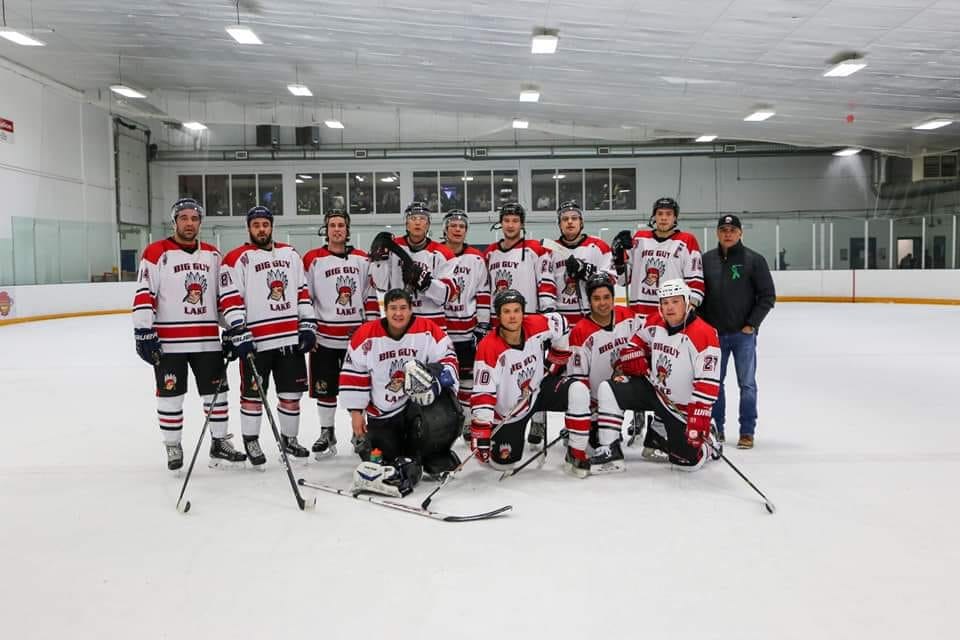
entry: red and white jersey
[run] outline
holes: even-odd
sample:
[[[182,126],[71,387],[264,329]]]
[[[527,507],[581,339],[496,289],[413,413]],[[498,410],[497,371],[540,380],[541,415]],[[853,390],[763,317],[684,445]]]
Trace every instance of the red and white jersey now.
[[[310,250],[302,257],[307,287],[317,321],[317,332],[318,344],[331,349],[346,349],[350,336],[363,322],[381,317],[377,293],[369,277],[369,258],[364,251],[352,248],[345,254],[332,253],[327,246]]]
[[[477,421],[494,424],[499,422],[517,406],[522,407],[510,418],[511,422],[521,420],[528,414],[537,397],[545,372],[545,342],[552,341],[552,350],[567,352],[567,323],[559,313],[525,315],[522,322],[520,346],[510,346],[500,335],[499,331],[491,331],[478,344],[474,368],[474,385],[470,403],[473,419]]]
[[[571,331],[569,339],[570,359],[567,366],[567,374],[571,377],[583,380],[590,388],[592,408],[596,409],[596,396],[600,383],[611,378],[614,374],[614,365],[619,358],[620,351],[630,340],[639,327],[638,321],[632,310],[624,306],[615,306],[611,326],[605,327],[598,324],[589,316],[580,320]]]
[[[514,289],[522,294],[526,302],[525,312],[532,313],[555,310],[556,304],[556,286],[553,275],[551,253],[535,240],[524,239],[508,250],[502,249],[502,241],[490,244],[484,253],[489,274],[489,284],[491,297],[506,289]]]
[[[459,380],[459,365],[450,339],[443,330],[433,322],[424,318],[415,316],[410,326],[402,337],[395,339],[389,336],[386,327],[386,320],[372,320],[363,324],[351,337],[339,379],[339,397],[341,405],[350,410],[366,410],[368,416],[382,418],[393,416],[403,410],[408,400],[404,387],[404,365],[410,360],[418,360],[424,364],[440,363],[451,372],[455,380]],[[454,387],[454,393],[460,388],[458,382]]]
[[[139,267],[138,284],[133,303],[133,320],[135,328],[155,328],[164,353],[185,353],[215,351],[221,350],[217,302],[220,262],[220,253],[215,246],[200,241],[193,249],[182,247],[170,237],[150,244],[144,251]]]
[[[456,295],[456,289],[452,275],[454,255],[446,246],[429,239],[424,248],[417,250],[410,249],[406,236],[394,237],[396,244],[409,254],[413,260],[426,269],[433,276],[430,284],[424,292],[413,292],[415,315],[431,319],[443,328],[446,322],[444,305]],[[394,288],[404,288],[401,260],[391,252],[386,260],[373,261],[370,268],[371,277],[377,289],[385,292]]]
[[[316,319],[305,280],[302,260],[294,248],[276,241],[272,251],[263,250],[252,244],[248,243],[234,249],[225,256],[221,266],[219,307],[228,325],[244,325],[251,331],[258,351],[264,351],[297,344],[299,324],[302,320],[314,328]]]
[[[453,278],[457,293],[445,304],[446,320],[446,331],[453,342],[468,342],[474,339],[472,333],[478,322],[489,322],[490,306],[489,280],[485,261],[482,253],[473,247],[466,247],[462,253],[453,258]]]
[[[646,355],[650,370],[648,377],[665,407],[680,420],[686,421],[687,405],[692,402],[712,406],[719,394],[720,352],[718,335],[715,329],[692,312],[683,328],[669,329],[659,312],[646,317],[645,325],[632,336],[627,348],[639,348]]]
[[[553,254],[552,269],[555,277],[557,293],[556,302],[556,310],[563,315],[569,324],[573,326],[590,313],[589,300],[586,293],[586,283],[567,276],[566,259]],[[576,245],[570,248],[571,254],[576,258],[597,267],[597,272],[607,274],[613,283],[617,281],[617,274],[612,264],[612,255],[610,247],[601,239],[591,236],[584,236]]]
[[[697,307],[701,303],[704,293],[704,282],[701,251],[694,235],[678,230],[665,239],[658,239],[651,229],[639,230],[634,236],[632,248],[628,252],[626,278],[628,305],[639,315],[644,317],[659,310],[659,302],[657,294],[660,282],[682,278],[691,290],[690,302]]]

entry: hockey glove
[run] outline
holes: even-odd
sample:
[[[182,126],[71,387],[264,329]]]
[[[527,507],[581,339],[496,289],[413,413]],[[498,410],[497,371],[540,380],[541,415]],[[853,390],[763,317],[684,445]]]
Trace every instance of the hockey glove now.
[[[315,330],[312,323],[308,322],[299,322],[298,341],[298,348],[301,353],[310,353],[315,347],[317,342]]]
[[[614,368],[619,370],[625,375],[635,377],[646,377],[649,373],[649,363],[646,355],[642,349],[628,346],[622,349]]]
[[[471,424],[471,437],[470,446],[471,450],[480,462],[487,463],[490,458],[491,438],[492,430],[491,423],[481,422],[474,420]]]
[[[571,278],[584,281],[588,279],[598,271],[596,266],[579,259],[572,255],[566,259],[566,273]]]
[[[482,340],[485,335],[490,332],[492,327],[490,323],[478,322],[478,324],[474,327],[473,332],[474,337],[476,342],[478,343]]]
[[[686,436],[688,443],[694,448],[698,449],[702,446],[709,436],[710,431],[711,411],[709,406],[701,403],[692,403],[687,406],[687,413]]]
[[[137,355],[148,364],[154,366],[158,365],[162,354],[161,346],[155,329],[151,328],[134,328],[136,349]]]
[[[611,249],[613,256],[613,261],[618,273],[623,273],[626,263],[627,255],[633,244],[633,238],[629,230],[622,230],[614,238],[611,245]]]
[[[229,361],[241,358],[245,359],[255,351],[255,346],[251,332],[243,326],[236,326],[224,333],[223,338],[222,345],[224,357]]]
[[[409,265],[404,265],[402,272],[402,277],[404,284],[414,290],[421,292],[428,288],[432,280],[432,276],[428,270],[417,262],[410,262]]]
[[[388,247],[395,243],[393,236],[390,232],[385,231],[377,234],[371,244],[369,255],[370,261],[382,261],[388,259],[390,251]]]

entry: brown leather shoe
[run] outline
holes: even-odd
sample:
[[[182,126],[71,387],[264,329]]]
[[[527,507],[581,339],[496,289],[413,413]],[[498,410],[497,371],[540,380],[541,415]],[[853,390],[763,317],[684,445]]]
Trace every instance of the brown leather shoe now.
[[[754,445],[754,437],[751,435],[741,435],[738,440],[737,447],[739,449],[752,449]]]

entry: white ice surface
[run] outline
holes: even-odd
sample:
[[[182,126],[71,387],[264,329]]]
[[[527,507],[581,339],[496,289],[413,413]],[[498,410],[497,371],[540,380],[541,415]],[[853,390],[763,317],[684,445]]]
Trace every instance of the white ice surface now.
[[[436,522],[321,493],[314,513],[299,513],[272,446],[268,472],[208,470],[205,445],[187,493],[194,506],[187,516],[173,509],[182,479],[167,472],[155,416],[151,371],[134,355],[129,316],[41,322],[0,328],[0,425],[0,607],[3,638],[382,638],[937,638],[958,638],[953,608],[958,601],[960,452],[957,412],[960,307],[782,304],[773,311],[759,338],[760,417],[755,450],[727,454],[778,506],[770,517],[755,494],[721,461],[693,475],[639,461],[639,449],[629,449],[626,474],[577,480],[562,474],[559,446],[541,471],[532,467],[505,483],[475,463],[436,497],[434,507],[459,514],[511,503],[515,510],[496,521],[461,524]],[[338,415],[339,457],[297,470],[306,477],[346,487],[356,458],[348,454],[349,422]],[[187,402],[184,449],[192,454],[201,420],[195,394]],[[308,446],[319,433],[315,409],[305,400],[301,433]],[[239,441],[236,368],[231,374],[231,430]],[[730,380],[728,437],[736,438],[736,389]],[[409,500],[418,501],[433,485],[423,484]],[[265,421],[262,443],[273,442]],[[562,418],[551,414],[554,434]]]

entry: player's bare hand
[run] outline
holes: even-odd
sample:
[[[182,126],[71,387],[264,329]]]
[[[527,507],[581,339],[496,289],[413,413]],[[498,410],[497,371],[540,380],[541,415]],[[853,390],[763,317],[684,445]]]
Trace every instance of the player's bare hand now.
[[[353,434],[359,438],[366,435],[367,431],[363,413],[359,411],[353,411],[349,414],[351,415],[352,428]]]

